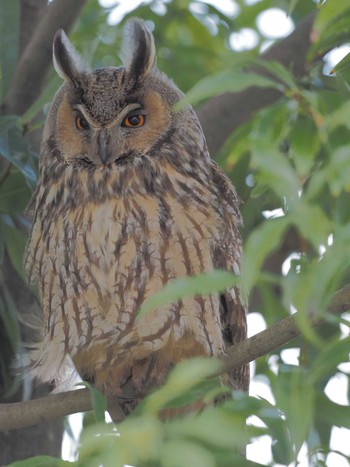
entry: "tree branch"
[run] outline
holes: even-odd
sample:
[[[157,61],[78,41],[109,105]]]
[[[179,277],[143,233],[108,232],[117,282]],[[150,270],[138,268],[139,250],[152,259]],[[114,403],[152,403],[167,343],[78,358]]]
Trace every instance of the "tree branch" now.
[[[9,404],[0,404],[0,432],[33,425],[77,412],[88,411],[92,409],[89,390],[84,389],[51,395],[34,400]],[[297,324],[297,313],[280,321],[271,327],[232,347],[228,351],[228,355],[223,358],[224,366],[222,372],[232,370],[267,354],[293,339],[300,334]],[[340,314],[350,309],[350,283],[335,293],[328,308],[329,313]],[[115,408],[117,402],[125,401],[125,398],[114,397],[108,400],[108,407]],[[317,318],[311,323],[315,326],[321,324],[322,320]]]
[[[40,20],[40,18],[44,13],[48,5],[47,0],[21,0],[20,5],[21,5],[20,10],[21,11],[20,18],[20,56],[30,41],[30,40]]]
[[[11,87],[5,99],[2,109],[3,113],[20,115],[24,113],[36,99],[39,95],[46,80],[46,76],[52,62],[52,43],[55,32],[60,28],[70,30],[87,0],[54,0],[46,9],[30,41],[23,51],[15,71]]]
[[[273,89],[264,88],[264,89],[252,87],[242,92],[236,93],[227,93],[214,97],[206,102],[196,110],[205,134],[209,150],[212,155],[215,155],[229,135],[238,127],[249,120],[253,113],[264,107],[271,104],[281,97],[281,93]],[[306,55],[311,43],[310,36],[315,15],[311,13],[301,21],[298,24],[294,32],[284,40],[278,42],[260,56],[263,58],[270,61],[274,60],[279,62],[294,72],[295,76],[300,77],[306,74]],[[261,70],[253,70],[265,75],[267,73]]]

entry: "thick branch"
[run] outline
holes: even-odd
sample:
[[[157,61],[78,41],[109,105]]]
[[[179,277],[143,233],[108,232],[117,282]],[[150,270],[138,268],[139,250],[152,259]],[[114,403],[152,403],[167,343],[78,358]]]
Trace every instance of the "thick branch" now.
[[[32,36],[40,20],[40,18],[44,13],[48,5],[47,0],[21,0],[20,32],[20,55],[24,51]]]
[[[202,125],[207,141],[209,149],[212,155],[218,152],[223,143],[232,132],[241,125],[249,120],[256,111],[271,104],[278,99],[281,95],[278,91],[271,89],[253,87],[239,93],[227,93],[214,97],[197,109],[197,113]],[[306,55],[310,45],[310,35],[315,15],[310,14],[298,24],[294,32],[285,39],[273,45],[269,50],[262,54],[263,59],[277,61],[293,71],[296,77],[300,77],[306,74]],[[262,75],[265,72],[260,71]]]
[[[300,335],[300,331],[297,325],[297,313],[278,322],[269,328],[249,338],[237,345],[230,347],[228,354],[223,360],[224,366],[224,370],[228,371],[255,360],[260,357],[265,355],[278,348]],[[340,314],[350,309],[350,283],[335,293],[328,308],[329,313]],[[314,319],[312,322],[313,326],[319,326],[323,321],[319,319]]]
[[[52,45],[53,37],[58,28],[62,28],[66,30],[70,30],[87,0],[54,0],[46,9],[30,41],[21,56],[14,75],[11,87],[5,100],[2,111],[5,113],[16,114],[20,115],[26,111],[39,95],[45,82],[47,73],[52,62]]]
[[[88,389],[83,389],[49,396],[30,401],[8,404],[0,404],[0,431],[8,430],[33,425],[59,417],[74,413],[91,410],[90,395]],[[296,315],[292,315],[250,338],[230,348],[228,354],[223,360],[224,365],[223,372],[237,368],[271,352],[299,335],[300,331],[296,323]],[[328,308],[329,312],[339,314],[350,309],[350,284],[340,290],[334,295]],[[120,399],[114,398],[109,401],[109,406],[113,408]],[[318,319],[312,322],[316,326],[322,322]]]

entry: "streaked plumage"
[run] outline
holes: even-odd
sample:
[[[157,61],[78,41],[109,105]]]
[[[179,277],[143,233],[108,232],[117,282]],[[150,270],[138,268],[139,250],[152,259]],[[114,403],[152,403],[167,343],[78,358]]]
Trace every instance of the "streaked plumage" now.
[[[219,268],[239,273],[242,244],[238,230],[241,220],[236,193],[227,177],[210,158],[203,133],[195,113],[189,106],[175,113],[174,106],[183,96],[171,81],[155,68],[155,53],[152,36],[142,21],[132,19],[125,28],[122,56],[124,67],[89,70],[61,30],[54,39],[54,61],[56,70],[66,80],[56,95],[46,122],[41,151],[39,183],[31,203],[33,221],[25,261],[30,279],[38,284],[43,310],[42,342],[31,354],[34,375],[44,381],[64,379],[66,358],[71,358],[81,376],[109,394],[122,394],[127,380],[140,393],[153,384],[162,384],[170,366],[181,359],[199,355],[223,355],[227,346],[246,338],[245,310],[238,287],[224,294],[191,298],[153,311],[138,320],[136,314],[144,300],[173,278],[189,276]],[[248,389],[248,369],[243,367],[229,377],[236,388]]]

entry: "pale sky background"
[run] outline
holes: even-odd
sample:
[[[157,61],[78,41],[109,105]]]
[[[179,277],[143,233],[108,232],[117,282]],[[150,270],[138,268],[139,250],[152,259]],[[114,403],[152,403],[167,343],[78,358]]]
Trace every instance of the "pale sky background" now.
[[[263,49],[269,46],[272,41],[285,37],[293,31],[294,24],[281,9],[272,8],[258,15],[257,26],[261,34],[266,37]],[[100,4],[105,7],[116,6],[109,15],[108,21],[112,24],[118,24],[123,19],[124,15],[133,10],[141,4],[142,0],[99,0]],[[347,391],[348,387],[348,378],[343,374],[339,373],[330,380],[326,388],[327,396],[337,404],[348,405]],[[272,461],[270,448],[272,440],[267,436],[262,436],[247,447],[247,456],[250,460],[266,464]],[[257,33],[252,29],[244,28],[239,31],[231,34],[229,43],[233,50],[248,50],[254,47],[258,41]],[[265,399],[274,404],[274,398],[264,377],[254,377],[255,363],[251,364],[252,379],[250,389],[251,395]],[[332,433],[331,446],[334,450],[339,450],[350,457],[350,430],[334,428]],[[241,8],[232,0],[203,0],[203,2],[214,6],[230,17],[236,17],[239,13]],[[336,48],[327,55],[327,60],[324,70],[327,74],[350,50],[350,45]],[[248,318],[248,327],[249,337],[267,328],[261,313],[249,313]],[[65,434],[62,451],[64,460],[74,460],[75,447],[71,439]],[[327,467],[349,467],[349,463],[341,456],[335,453],[328,456]],[[298,349],[289,349],[282,352],[283,363],[298,365]],[[69,416],[75,438],[78,439],[81,428],[81,414]],[[299,457],[299,467],[308,467],[309,463],[305,446],[301,451]],[[257,417],[251,417],[247,422],[257,426],[265,426]],[[160,3],[155,9],[157,13],[161,15],[166,13],[166,6]],[[341,370],[350,374],[350,363],[341,364]],[[272,371],[277,372],[277,365],[270,356],[269,363]],[[194,1],[191,8],[194,13],[198,7],[198,3]],[[245,4],[254,4],[260,0],[246,0]],[[343,334],[348,336],[349,330],[343,326]],[[151,3],[147,0],[143,0],[144,4]],[[289,266],[285,264],[286,273]]]

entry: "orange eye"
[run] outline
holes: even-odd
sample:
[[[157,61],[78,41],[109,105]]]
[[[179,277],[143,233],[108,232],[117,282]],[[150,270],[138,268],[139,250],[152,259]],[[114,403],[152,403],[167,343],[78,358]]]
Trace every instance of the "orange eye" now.
[[[75,123],[78,130],[85,130],[89,129],[89,125],[87,121],[84,117],[80,116],[78,116],[77,118],[76,116]]]
[[[123,120],[122,125],[122,126],[132,128],[140,127],[144,125],[145,121],[145,116],[141,114],[137,114],[128,116]]]

